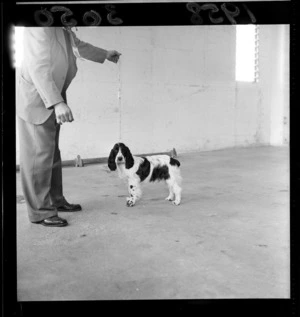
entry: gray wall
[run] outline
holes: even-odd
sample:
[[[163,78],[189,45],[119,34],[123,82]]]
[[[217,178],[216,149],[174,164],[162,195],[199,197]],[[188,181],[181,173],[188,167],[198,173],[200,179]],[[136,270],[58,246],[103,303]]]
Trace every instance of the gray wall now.
[[[289,102],[289,25],[259,25],[259,82],[255,83],[235,82],[235,60],[236,26],[230,26],[136,27],[119,27],[78,28],[77,36],[82,40],[106,49],[116,49],[122,53],[119,64],[105,63],[101,64],[78,60],[78,74],[68,91],[68,102],[73,111],[75,122],[62,125],[60,146],[63,160],[73,159],[79,154],[83,158],[107,157],[114,142],[122,141],[128,144],[134,154],[166,151],[175,147],[178,152],[187,152],[220,149],[230,147],[256,145],[283,145],[289,142],[288,128]]]

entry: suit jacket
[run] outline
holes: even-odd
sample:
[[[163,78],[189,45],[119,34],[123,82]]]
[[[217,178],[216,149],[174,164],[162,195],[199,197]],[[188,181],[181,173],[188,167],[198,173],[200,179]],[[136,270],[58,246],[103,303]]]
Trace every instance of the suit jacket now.
[[[41,124],[45,122],[53,112],[53,106],[60,102],[66,102],[65,92],[76,74],[77,70],[76,61],[76,57],[73,52],[71,43],[76,46],[75,52],[79,53],[81,57],[95,62],[104,63],[107,51],[79,40],[73,32],[67,31],[60,27],[26,27],[24,30],[24,55],[22,66],[17,74],[16,83],[16,114],[25,121],[35,124]]]

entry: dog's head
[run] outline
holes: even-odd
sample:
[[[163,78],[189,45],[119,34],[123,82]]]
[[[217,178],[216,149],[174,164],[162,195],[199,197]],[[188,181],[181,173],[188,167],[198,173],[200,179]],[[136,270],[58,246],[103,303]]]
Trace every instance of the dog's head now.
[[[117,169],[117,164],[125,164],[125,169],[130,169],[134,164],[134,160],[132,155],[128,147],[123,143],[116,143],[112,149],[109,156],[108,161],[108,165],[109,169],[113,171]]]

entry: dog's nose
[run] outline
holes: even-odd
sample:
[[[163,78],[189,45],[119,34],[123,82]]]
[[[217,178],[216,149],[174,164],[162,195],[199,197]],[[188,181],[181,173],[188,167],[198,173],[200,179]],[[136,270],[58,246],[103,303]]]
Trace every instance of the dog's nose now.
[[[118,161],[122,161],[123,158],[122,157],[118,157],[117,159]]]

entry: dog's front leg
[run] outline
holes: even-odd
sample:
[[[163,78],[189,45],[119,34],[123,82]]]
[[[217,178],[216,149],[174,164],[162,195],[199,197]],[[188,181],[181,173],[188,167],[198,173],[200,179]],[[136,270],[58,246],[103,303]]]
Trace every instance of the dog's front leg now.
[[[142,195],[141,189],[139,184],[134,182],[129,182],[128,185],[128,189],[130,196],[131,197],[127,197],[127,206],[130,207],[134,206],[138,199],[139,200],[141,196],[141,193]]]

